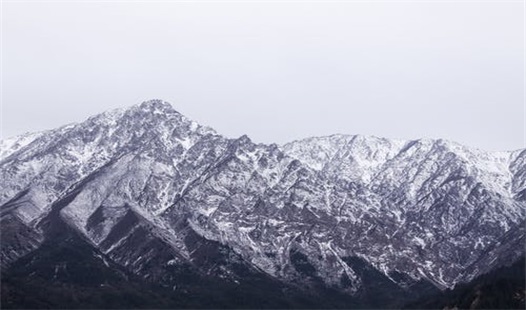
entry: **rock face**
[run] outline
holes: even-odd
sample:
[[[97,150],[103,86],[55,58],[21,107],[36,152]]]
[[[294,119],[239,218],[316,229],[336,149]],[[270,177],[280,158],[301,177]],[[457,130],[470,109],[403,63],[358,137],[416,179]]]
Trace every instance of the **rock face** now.
[[[100,114],[80,123],[45,132],[17,137],[0,142],[0,203],[2,238],[1,251],[2,269],[8,271],[20,258],[30,254],[61,233],[57,227],[65,227],[82,238],[106,260],[149,281],[177,285],[181,279],[166,271],[189,264],[201,273],[232,283],[243,281],[243,273],[233,266],[238,263],[281,283],[315,290],[321,286],[352,296],[361,296],[379,288],[373,283],[384,283],[385,290],[409,292],[429,282],[442,290],[467,281],[524,255],[526,196],[526,150],[507,152],[486,152],[443,140],[396,141],[373,137],[338,135],[300,140],[282,146],[253,143],[247,136],[229,139],[184,117],[164,101],[152,100],[130,108]]]

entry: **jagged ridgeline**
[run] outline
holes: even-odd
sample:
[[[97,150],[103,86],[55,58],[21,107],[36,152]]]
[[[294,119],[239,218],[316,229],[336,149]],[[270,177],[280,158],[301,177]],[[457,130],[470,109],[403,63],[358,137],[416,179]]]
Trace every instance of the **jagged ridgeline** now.
[[[464,283],[520,259],[525,253],[526,151],[487,152],[444,140],[399,141],[373,137],[344,135],[310,138],[279,146],[255,143],[246,136],[230,139],[181,115],[166,102],[155,99],[132,107],[96,115],[85,121],[48,131],[14,137],[0,142],[0,186],[2,293],[2,308],[379,308],[398,308],[410,305]]]

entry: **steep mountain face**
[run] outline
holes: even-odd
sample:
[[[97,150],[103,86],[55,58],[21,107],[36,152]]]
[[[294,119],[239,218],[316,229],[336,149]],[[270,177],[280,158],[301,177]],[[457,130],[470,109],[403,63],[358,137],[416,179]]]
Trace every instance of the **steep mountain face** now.
[[[362,254],[375,265],[388,270],[403,270],[414,277],[423,276],[441,287],[448,287],[460,281],[468,281],[481,272],[485,272],[507,261],[511,250],[513,259],[524,250],[524,201],[521,197],[524,186],[517,172],[524,168],[525,151],[491,153],[467,148],[455,143],[441,140],[422,140],[405,142],[357,136],[337,136],[314,138],[288,144],[284,148],[286,153],[304,162],[324,175],[333,183],[360,184],[365,202],[363,207],[344,209],[352,210],[349,221],[356,232],[353,236],[354,252]],[[360,221],[364,218],[374,218],[374,221]]]
[[[367,301],[363,306],[374,306],[374,296],[386,296],[381,302],[402,303],[401,299],[464,282],[524,255],[524,223],[526,204],[526,151],[492,153],[468,148],[443,140],[395,141],[371,137],[336,135],[293,142],[283,146],[255,144],[247,136],[229,139],[184,117],[163,101],[152,100],[130,108],[97,115],[82,123],[2,141],[0,145],[0,227],[2,231],[1,260],[3,273],[16,268],[21,259],[38,252],[67,231],[82,239],[105,261],[149,281],[182,290],[189,277],[182,270],[235,285],[243,285],[250,273],[304,291],[326,291],[325,297],[337,294]]]

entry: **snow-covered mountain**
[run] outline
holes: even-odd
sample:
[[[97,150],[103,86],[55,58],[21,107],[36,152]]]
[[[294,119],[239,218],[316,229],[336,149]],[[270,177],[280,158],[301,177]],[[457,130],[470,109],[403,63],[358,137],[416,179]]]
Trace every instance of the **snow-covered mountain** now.
[[[56,237],[56,227],[64,227],[78,234],[96,250],[104,261],[122,267],[148,280],[176,286],[180,280],[166,271],[175,266],[192,265],[199,271],[233,283],[243,281],[243,275],[231,266],[234,260],[283,283],[314,289],[321,285],[356,297],[369,287],[372,275],[396,289],[409,292],[422,283],[430,283],[441,289],[463,282],[524,256],[526,196],[526,150],[507,152],[487,152],[444,140],[397,141],[373,137],[342,135],[305,139],[280,146],[253,143],[246,135],[232,140],[179,114],[167,102],[152,100],[130,108],[100,114],[83,122],[40,133],[23,135],[0,142],[0,163],[1,261],[3,270],[7,270],[20,259]],[[229,253],[224,263],[212,263],[211,244]]]

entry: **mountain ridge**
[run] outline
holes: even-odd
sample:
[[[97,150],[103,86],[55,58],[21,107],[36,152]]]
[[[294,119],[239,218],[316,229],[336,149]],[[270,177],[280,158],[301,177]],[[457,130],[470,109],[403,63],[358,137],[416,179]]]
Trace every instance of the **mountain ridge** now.
[[[518,153],[525,150],[523,148],[519,148],[511,150],[486,150],[480,147],[468,146],[453,140],[439,138],[435,139],[429,138],[407,139],[395,138],[387,138],[375,135],[350,134],[342,133],[329,134],[331,135],[313,136],[301,138],[280,144],[272,143],[284,148],[287,145],[306,141],[312,139],[321,139],[340,136],[341,137],[360,137],[372,139],[380,139],[398,143],[406,143],[422,141],[436,142],[437,141],[443,141],[449,144],[456,144],[475,151],[482,151],[488,153]],[[116,115],[120,115],[129,110],[140,108],[149,109],[158,113],[164,110],[174,112],[188,119],[182,114],[173,108],[171,104],[166,101],[159,99],[152,99],[130,106],[117,108],[103,112],[94,116],[88,117],[85,121],[104,115],[111,117]],[[56,130],[57,129],[51,129],[33,132],[28,132],[0,139],[0,146],[2,150],[10,149],[10,144],[14,144],[22,142],[17,140],[26,140],[26,145],[28,140],[31,142],[40,135]],[[58,127],[60,128],[74,126],[83,123],[83,121],[75,123],[71,123]],[[6,157],[0,155],[0,159]],[[210,130],[214,130],[208,127],[206,127]],[[258,143],[262,144],[266,143]]]
[[[54,223],[63,223],[77,232],[109,260],[146,279],[175,284],[177,280],[161,280],[165,267],[204,263],[195,253],[217,247],[206,242],[214,242],[239,256],[246,265],[286,284],[305,283],[313,289],[321,285],[357,297],[376,271],[401,290],[409,290],[420,281],[426,281],[441,289],[465,282],[523,255],[526,175],[526,151],[486,152],[443,140],[420,140],[398,141],[373,137],[339,135],[309,138],[283,145],[254,143],[246,135],[232,140],[185,117],[162,100],[153,100],[125,109],[120,109],[93,116],[84,122],[0,143],[0,206],[3,235],[12,235],[12,240],[2,244],[2,269],[6,270],[19,259],[34,251],[49,237]],[[215,277],[236,281],[240,279],[229,263],[209,270]]]

